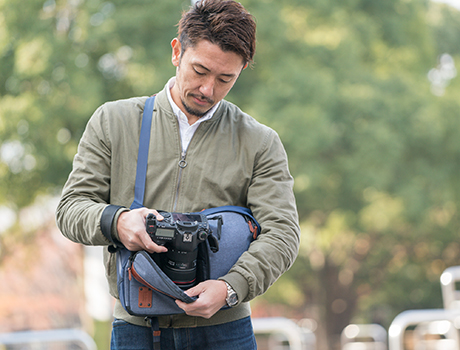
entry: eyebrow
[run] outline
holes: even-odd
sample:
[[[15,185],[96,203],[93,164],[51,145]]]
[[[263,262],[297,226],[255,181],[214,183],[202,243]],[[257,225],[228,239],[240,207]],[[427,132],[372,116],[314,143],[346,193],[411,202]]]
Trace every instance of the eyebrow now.
[[[211,70],[199,63],[193,63],[192,65],[199,67],[207,71],[207,72],[211,72]],[[235,74],[228,74],[222,73],[218,75],[224,76],[230,78],[236,77],[235,76]]]

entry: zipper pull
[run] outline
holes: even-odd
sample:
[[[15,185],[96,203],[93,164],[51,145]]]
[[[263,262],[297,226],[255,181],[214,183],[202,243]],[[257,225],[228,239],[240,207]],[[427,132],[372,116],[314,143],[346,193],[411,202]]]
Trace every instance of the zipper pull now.
[[[132,267],[134,260],[136,254],[132,254],[129,258],[128,261],[127,266],[128,274],[128,278],[130,282],[132,278]]]
[[[185,159],[186,157],[186,153],[184,150],[181,155],[181,159],[178,164],[180,168],[185,168],[187,165],[187,163]]]

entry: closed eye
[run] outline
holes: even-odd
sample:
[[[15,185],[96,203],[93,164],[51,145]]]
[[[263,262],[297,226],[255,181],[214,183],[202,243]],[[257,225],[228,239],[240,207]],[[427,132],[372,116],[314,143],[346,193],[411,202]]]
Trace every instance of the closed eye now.
[[[197,70],[194,68],[195,73],[202,76],[202,75],[206,75],[205,74],[204,72],[201,72]]]

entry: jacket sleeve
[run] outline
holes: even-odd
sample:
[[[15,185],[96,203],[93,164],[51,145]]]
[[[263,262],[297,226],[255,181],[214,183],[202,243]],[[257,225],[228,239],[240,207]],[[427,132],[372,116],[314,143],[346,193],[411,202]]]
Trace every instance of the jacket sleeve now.
[[[109,245],[118,242],[116,237],[111,235],[115,232],[110,223],[103,233],[101,226],[101,218],[105,215],[109,214],[114,223],[121,212],[126,209],[119,207],[115,209],[108,205],[110,199],[111,142],[108,136],[107,119],[104,106],[100,106],[93,115],[89,121],[78,146],[78,151],[73,162],[73,169],[63,189],[62,195],[56,211],[56,222],[63,235],[74,242],[90,245]],[[110,207],[111,210],[105,210]]]
[[[268,129],[263,145],[255,161],[252,180],[248,192],[248,205],[261,226],[262,230],[260,235],[250,246],[247,252],[243,254],[227,275],[221,277],[234,288],[238,295],[239,302],[246,302],[262,294],[285,272],[289,269],[297,257],[300,240],[300,230],[298,222],[298,217],[293,189],[293,179],[289,172],[287,156],[281,141],[276,133],[272,129]]]

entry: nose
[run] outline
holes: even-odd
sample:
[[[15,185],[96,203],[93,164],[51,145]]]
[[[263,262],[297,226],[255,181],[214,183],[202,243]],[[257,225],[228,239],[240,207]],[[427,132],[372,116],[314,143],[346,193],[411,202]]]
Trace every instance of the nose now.
[[[203,94],[203,96],[210,98],[213,96],[214,85],[214,81],[211,77],[207,79],[201,84],[199,91]]]

